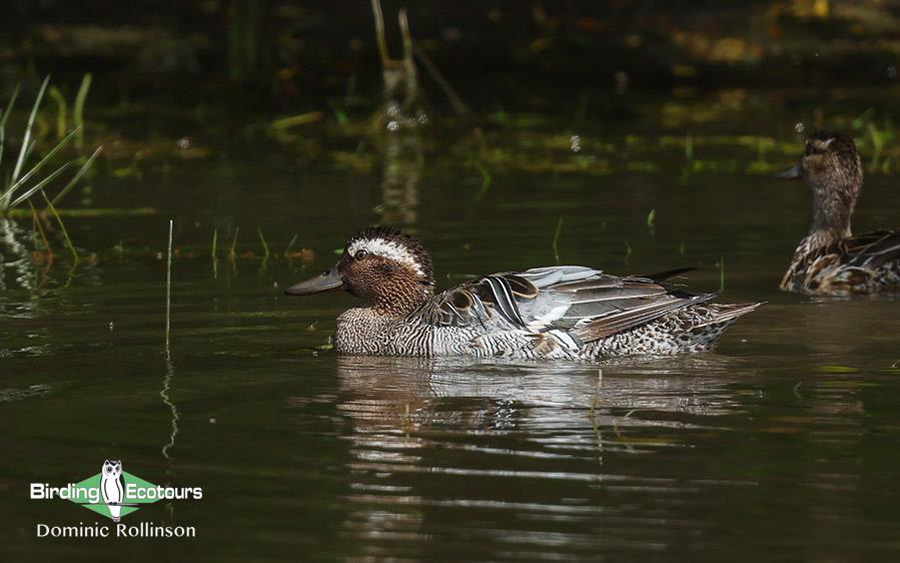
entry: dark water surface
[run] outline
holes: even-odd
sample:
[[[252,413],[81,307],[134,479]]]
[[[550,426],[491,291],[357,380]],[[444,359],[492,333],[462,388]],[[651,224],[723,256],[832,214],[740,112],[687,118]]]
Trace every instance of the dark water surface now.
[[[3,560],[93,561],[111,556],[130,561],[420,560],[636,560],[895,561],[900,557],[900,303],[896,299],[816,300],[777,291],[788,257],[810,221],[809,193],[802,185],[780,183],[750,169],[760,156],[754,148],[694,144],[693,164],[654,133],[630,144],[624,134],[586,135],[579,156],[608,160],[608,168],[567,155],[554,160],[575,166],[558,173],[491,166],[489,183],[463,156],[444,156],[441,142],[410,158],[377,148],[371,172],[350,172],[285,150],[147,164],[141,178],[100,174],[92,196],[99,207],[155,207],[158,213],[131,217],[71,218],[66,225],[79,246],[98,255],[74,268],[61,250],[49,272],[27,260],[6,260],[0,297],[0,425],[4,427],[0,468],[0,552]],[[352,358],[315,350],[327,342],[337,314],[353,301],[341,293],[294,301],[280,295],[284,286],[327,268],[350,232],[381,219],[412,227],[431,250],[442,286],[479,274],[556,263],[553,238],[561,217],[558,258],[625,275],[695,265],[687,283],[696,289],[718,289],[724,274],[724,301],[762,300],[769,303],[728,330],[717,352],[682,358],[638,358],[603,364]],[[67,502],[28,500],[29,482],[64,484],[94,475],[106,458],[122,458],[125,470],[157,484],[204,487],[203,500],[152,504],[123,521],[197,526],[195,539],[40,539],[34,526],[97,522],[95,514]],[[870,173],[854,224],[857,230],[900,224],[900,200],[893,177]],[[169,217],[176,218],[171,357],[164,354],[165,248]],[[488,142],[543,155],[512,131],[488,136]],[[280,256],[295,233],[295,247],[315,250],[312,260]],[[225,256],[239,225],[238,256],[234,269]],[[273,254],[264,265],[257,229],[262,229]],[[17,236],[30,251],[30,222],[22,221]],[[213,230],[218,229],[219,263],[209,259]],[[800,146],[785,114],[783,141]],[[766,162],[787,164],[791,158],[775,151]],[[644,142],[640,158],[622,150]],[[335,141],[351,154],[357,142]]]

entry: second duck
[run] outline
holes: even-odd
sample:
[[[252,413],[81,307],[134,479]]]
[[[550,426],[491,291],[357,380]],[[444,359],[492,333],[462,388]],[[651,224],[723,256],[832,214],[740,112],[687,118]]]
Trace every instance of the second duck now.
[[[851,217],[862,187],[863,176],[860,158],[852,138],[835,133],[817,131],[807,139],[804,153],[798,165],[778,175],[783,178],[802,178],[811,188],[813,196],[813,221],[808,235],[799,244],[781,284],[783,290],[823,295],[844,295],[898,291],[900,287],[900,230],[882,229],[855,235],[851,233]]]

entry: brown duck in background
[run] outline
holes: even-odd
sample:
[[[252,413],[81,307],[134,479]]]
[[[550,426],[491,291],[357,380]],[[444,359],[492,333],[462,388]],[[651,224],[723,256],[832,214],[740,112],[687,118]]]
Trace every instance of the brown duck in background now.
[[[780,286],[783,290],[825,295],[846,295],[898,291],[900,287],[900,230],[877,230],[857,235],[851,233],[851,217],[862,187],[863,176],[860,158],[852,139],[839,134],[821,131],[813,134],[807,139],[804,154],[798,165],[778,175],[783,178],[802,178],[813,191],[813,222],[808,235],[799,244]]]

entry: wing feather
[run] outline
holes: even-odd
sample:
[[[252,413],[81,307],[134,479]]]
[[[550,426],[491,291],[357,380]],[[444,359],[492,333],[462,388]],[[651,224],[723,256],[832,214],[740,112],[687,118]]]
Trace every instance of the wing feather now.
[[[499,273],[466,283],[436,296],[426,307],[423,316],[431,323],[440,326],[473,326],[490,322],[503,322],[505,330],[522,330],[537,334],[552,331],[562,331],[581,342],[597,340],[644,324],[680,308],[710,300],[715,294],[694,294],[672,288],[645,277],[618,277],[582,266],[554,266],[517,272]]]
[[[877,268],[892,260],[900,260],[900,230],[879,230],[857,235],[841,241],[843,253],[848,257],[847,266],[865,268]]]

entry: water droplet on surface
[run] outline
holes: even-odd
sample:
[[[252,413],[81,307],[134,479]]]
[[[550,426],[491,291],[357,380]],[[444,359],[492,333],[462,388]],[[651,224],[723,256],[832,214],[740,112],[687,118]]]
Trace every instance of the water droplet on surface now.
[[[886,69],[886,74],[888,78],[893,79],[897,78],[898,74],[898,70],[896,66],[894,65],[889,65]]]
[[[794,127],[795,131],[799,134],[802,134],[805,130],[805,126],[803,122],[797,122]]]
[[[191,141],[189,137],[182,137],[177,141],[177,145],[179,149],[186,150],[190,148],[191,148]]]

